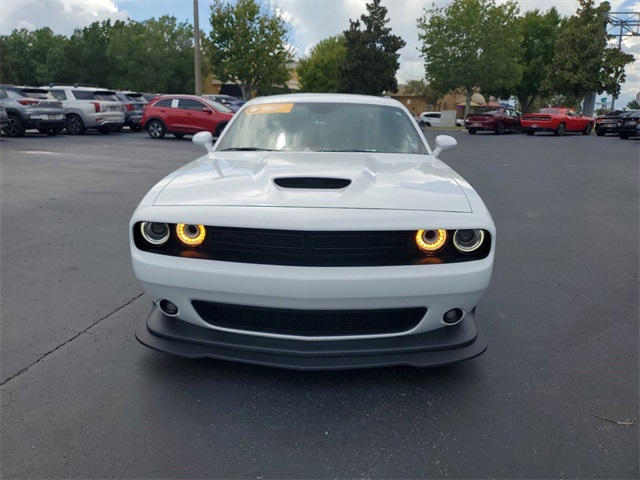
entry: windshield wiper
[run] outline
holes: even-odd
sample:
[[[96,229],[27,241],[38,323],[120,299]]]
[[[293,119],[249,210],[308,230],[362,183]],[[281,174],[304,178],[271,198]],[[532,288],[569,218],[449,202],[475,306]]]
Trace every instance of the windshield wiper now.
[[[269,149],[254,147],[230,147],[232,148],[227,148],[220,151],[274,151],[270,149]]]

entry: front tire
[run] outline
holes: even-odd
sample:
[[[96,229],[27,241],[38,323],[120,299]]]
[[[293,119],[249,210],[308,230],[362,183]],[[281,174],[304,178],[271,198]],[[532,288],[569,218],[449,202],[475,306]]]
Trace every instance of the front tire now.
[[[600,130],[601,131],[597,130],[596,131],[596,135],[600,137],[605,136],[605,132]]]
[[[150,137],[156,139],[163,139],[166,133],[166,129],[163,123],[159,120],[153,120],[148,123],[147,127],[148,133]]]
[[[471,128],[469,128],[468,131],[469,134],[474,135],[477,133],[477,129]]]
[[[505,133],[505,125],[503,122],[499,122],[496,128],[495,134],[496,133],[497,135],[501,135]]]
[[[594,126],[590,123],[588,123],[585,127],[585,128],[582,132],[583,135],[590,135],[593,127]]]
[[[71,114],[67,116],[66,121],[65,127],[68,133],[72,135],[81,135],[85,133],[86,129],[83,121],[81,117],[75,114]]]
[[[619,138],[625,140],[626,140],[630,137],[629,136],[628,134],[621,134],[623,133],[619,134]]]
[[[526,129],[526,134],[532,136],[535,134],[535,131],[531,129],[527,130]]]
[[[25,129],[23,124],[21,120],[17,115],[13,114],[9,114],[8,125],[4,130],[6,134],[12,137],[22,137],[25,133]]]
[[[566,128],[566,126],[564,122],[560,123],[554,132],[554,135],[558,136],[562,136],[565,132]]]

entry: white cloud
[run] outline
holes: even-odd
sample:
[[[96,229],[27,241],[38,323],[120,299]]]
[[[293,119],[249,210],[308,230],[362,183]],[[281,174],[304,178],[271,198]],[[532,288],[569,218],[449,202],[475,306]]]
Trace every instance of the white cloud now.
[[[120,10],[112,0],[2,0],[2,14],[0,18],[0,34],[8,34],[15,29],[25,28],[32,29],[47,27],[51,28],[55,33],[70,36],[76,28],[82,28],[96,21],[110,20],[125,20],[130,16],[126,10]]]

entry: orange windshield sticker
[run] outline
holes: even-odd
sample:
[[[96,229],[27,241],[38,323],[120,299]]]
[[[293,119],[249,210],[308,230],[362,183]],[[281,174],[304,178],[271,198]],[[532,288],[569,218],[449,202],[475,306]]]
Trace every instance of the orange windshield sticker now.
[[[287,103],[285,104],[265,104],[253,106],[249,108],[245,111],[247,115],[260,114],[288,113],[290,113],[293,107],[293,103]]]

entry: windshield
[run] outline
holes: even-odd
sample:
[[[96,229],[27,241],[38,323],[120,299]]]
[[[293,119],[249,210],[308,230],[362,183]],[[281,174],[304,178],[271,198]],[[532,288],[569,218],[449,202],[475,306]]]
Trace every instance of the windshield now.
[[[216,151],[235,150],[321,151],[332,152],[375,152],[388,153],[427,154],[427,150],[412,118],[399,108],[382,105],[327,103],[313,103],[294,103],[260,104],[244,109],[230,126],[216,146]]]

